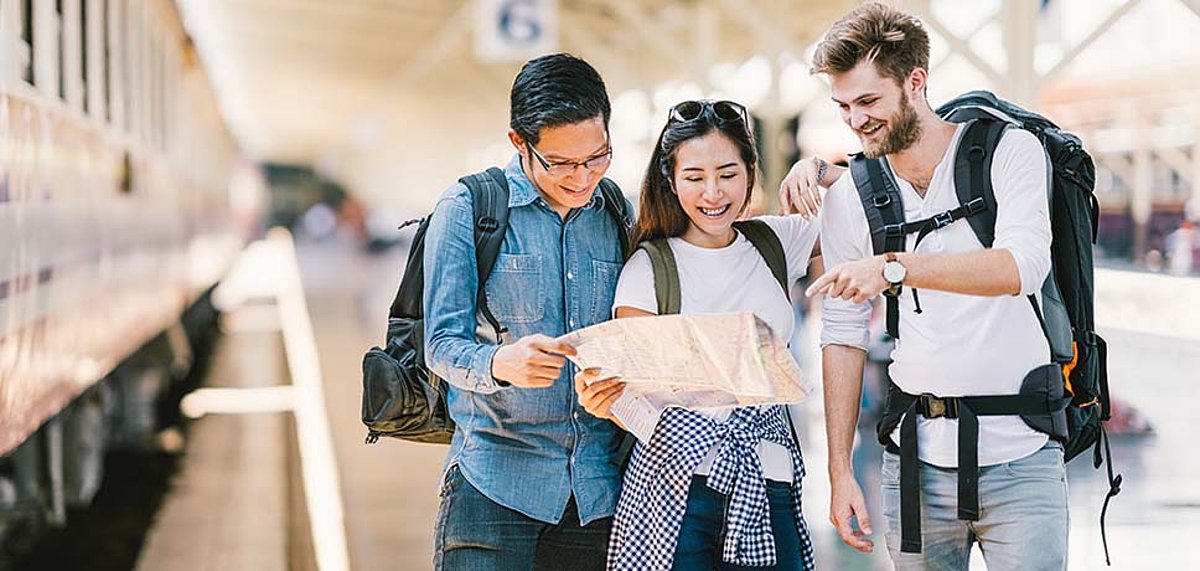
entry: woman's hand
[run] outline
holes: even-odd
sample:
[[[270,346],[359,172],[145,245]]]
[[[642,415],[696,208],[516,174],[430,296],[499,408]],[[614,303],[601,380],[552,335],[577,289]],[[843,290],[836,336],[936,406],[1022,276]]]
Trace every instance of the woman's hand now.
[[[624,392],[625,384],[616,377],[600,378],[601,369],[592,368],[581,371],[575,375],[575,387],[579,402],[587,412],[598,418],[611,420],[620,424],[612,415],[610,410],[611,404]]]

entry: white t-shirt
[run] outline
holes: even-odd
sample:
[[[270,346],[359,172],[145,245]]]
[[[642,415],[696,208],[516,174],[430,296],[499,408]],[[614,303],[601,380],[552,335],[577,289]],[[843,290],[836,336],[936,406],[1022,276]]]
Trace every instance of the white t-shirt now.
[[[670,238],[668,242],[676,259],[680,281],[681,313],[690,314],[751,312],[768,324],[776,336],[785,343],[791,338],[795,321],[792,305],[760,253],[744,236],[739,233],[733,243],[723,248],[705,248],[688,243],[681,238]],[[787,261],[789,284],[793,284],[806,274],[809,260],[819,234],[819,218],[810,221],[798,216],[768,216],[758,218],[769,225],[782,242]],[[630,307],[658,314],[652,270],[648,254],[639,249],[624,266],[617,285],[613,307]],[[757,448],[766,478],[778,481],[792,481],[791,460],[787,450],[778,444],[762,441]],[[717,450],[714,446],[695,472],[705,476],[710,469]],[[732,411],[728,408],[701,411],[720,421],[726,420]]]
[[[991,175],[997,204],[994,249],[1007,249],[1014,257],[1021,283],[1021,295],[984,297],[920,289],[922,313],[918,314],[907,286],[899,299],[899,335],[888,372],[897,386],[909,394],[930,393],[944,397],[1017,394],[1027,372],[1051,361],[1048,344],[1026,295],[1038,295],[1050,268],[1051,229],[1049,223],[1046,154],[1037,139],[1029,132],[1014,128],[1005,132],[994,153]],[[849,172],[827,192],[823,205],[822,255],[826,267],[873,256],[867,220]],[[979,421],[979,465],[994,465],[1022,458],[1042,448],[1048,436],[1029,428],[1018,416],[980,416]],[[907,221],[922,219],[958,206],[953,168],[958,141],[964,131],[961,125],[934,172],[926,197],[920,197],[910,183],[897,177]],[[870,303],[856,304],[828,297],[824,299],[822,343],[866,348]],[[917,420],[920,460],[941,467],[957,467],[957,419],[921,417]],[[964,218],[926,236],[916,253],[977,251],[983,247]],[[906,251],[913,251],[916,234],[908,236]],[[899,442],[898,427],[891,438]]]

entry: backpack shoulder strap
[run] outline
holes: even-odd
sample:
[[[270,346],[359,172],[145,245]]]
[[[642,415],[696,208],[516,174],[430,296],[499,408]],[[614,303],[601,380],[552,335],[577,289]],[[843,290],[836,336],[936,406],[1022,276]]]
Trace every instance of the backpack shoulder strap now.
[[[633,221],[627,205],[626,200],[616,183],[607,178],[602,178],[598,186],[606,209],[617,223],[619,237],[621,244],[622,261],[632,253],[630,244]]]
[[[401,318],[420,319],[423,315],[423,288],[424,282],[423,263],[424,237],[431,217],[427,216],[420,219],[408,221],[399,228],[403,228],[413,224],[417,224],[417,228],[413,237],[401,280],[394,298],[389,310],[389,319],[397,319]]]
[[[655,293],[659,315],[679,314],[681,307],[681,301],[680,286],[677,263],[667,239],[662,238],[645,241],[639,244],[639,248],[645,250],[649,256],[653,274]]]
[[[890,171],[885,169],[882,159],[869,159],[860,153],[852,156],[850,163],[850,171],[861,201],[870,232],[873,252],[876,256],[888,252],[898,252],[906,250],[906,239],[904,209],[901,195]],[[894,339],[899,339],[899,305],[897,297],[889,295],[885,297],[886,313],[886,331]]]
[[[506,331],[491,312],[486,303],[485,283],[493,268],[507,229],[509,216],[509,188],[503,171],[495,166],[482,173],[477,173],[460,178],[459,182],[468,188],[472,196],[474,229],[478,279],[478,308],[495,332],[497,340],[501,339],[502,334]]]
[[[986,206],[985,210],[967,218],[972,230],[985,248],[993,247],[997,208],[991,176],[991,168],[995,150],[1001,137],[1010,124],[1001,120],[983,119],[974,119],[966,126],[955,155],[954,175],[956,193],[960,204],[964,206],[977,199],[982,198]]]
[[[904,223],[904,209],[902,199],[890,172],[886,170],[881,159],[868,159],[860,153],[852,156],[850,164],[850,172],[864,209],[871,235],[872,246],[876,255],[905,249],[905,235],[899,226]]]
[[[746,237],[764,259],[776,280],[784,292],[785,296],[790,300],[790,292],[786,254],[781,241],[769,225],[761,220],[748,219],[735,222],[734,227]]]

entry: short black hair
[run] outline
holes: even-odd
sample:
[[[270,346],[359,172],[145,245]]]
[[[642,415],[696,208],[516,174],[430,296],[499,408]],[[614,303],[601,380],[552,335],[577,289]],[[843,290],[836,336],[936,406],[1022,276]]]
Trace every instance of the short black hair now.
[[[601,116],[607,131],[611,112],[611,107],[604,82],[595,68],[582,59],[566,53],[557,53],[536,58],[526,62],[514,80],[510,95],[510,128],[531,144],[538,144],[541,129],[574,124]]]

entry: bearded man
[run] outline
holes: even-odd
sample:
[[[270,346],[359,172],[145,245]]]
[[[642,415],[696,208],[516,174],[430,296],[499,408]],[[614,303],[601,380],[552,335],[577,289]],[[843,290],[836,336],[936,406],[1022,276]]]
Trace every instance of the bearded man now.
[[[823,294],[823,369],[831,487],[831,519],[845,543],[864,552],[873,549],[871,521],[850,460],[860,401],[872,299],[884,293],[898,303],[897,343],[892,356],[888,404],[878,435],[887,448],[883,460],[882,494],[887,548],[897,569],[967,569],[972,545],[978,542],[990,569],[1065,569],[1068,529],[1067,495],[1062,445],[1029,426],[1016,414],[978,415],[954,405],[963,398],[1017,394],[1026,375],[1051,363],[1050,349],[1025,296],[1038,296],[1051,266],[1046,157],[1037,137],[1022,129],[1005,130],[992,156],[990,171],[996,202],[994,243],[985,249],[965,218],[946,216],[960,207],[955,188],[955,157],[967,125],[943,121],[927,102],[929,39],[920,19],[885,5],[873,2],[857,8],[833,26],[815,52],[812,69],[829,77],[832,98],[863,145],[862,160],[875,160],[874,178],[890,193],[871,204],[859,176],[840,176],[825,196],[821,248],[829,271],[810,286],[809,295]],[[904,226],[942,221],[917,235],[900,236],[902,251],[875,256],[868,217],[893,197],[903,203]],[[841,175],[821,167],[822,180]],[[959,439],[960,429],[972,437]]]

